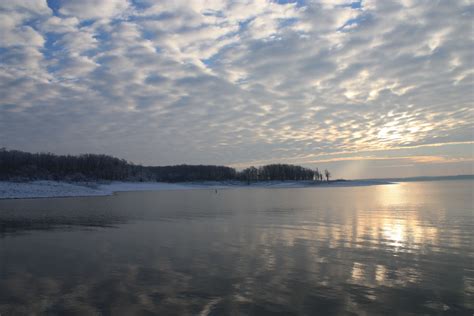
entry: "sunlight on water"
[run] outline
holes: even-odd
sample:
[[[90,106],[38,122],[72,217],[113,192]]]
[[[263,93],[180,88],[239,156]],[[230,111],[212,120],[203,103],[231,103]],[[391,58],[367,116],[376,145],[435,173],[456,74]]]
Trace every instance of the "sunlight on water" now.
[[[384,206],[387,207],[397,205],[404,202],[408,195],[406,191],[410,187],[413,191],[413,187],[404,183],[400,183],[392,185],[386,185],[376,186],[375,190],[376,192],[374,198],[376,198],[383,203]],[[419,186],[415,188],[417,190],[416,194],[422,194],[423,188]],[[413,193],[415,192],[410,192]]]
[[[218,193],[205,190],[166,192],[135,192],[106,197],[0,201],[0,314],[98,314],[223,315],[232,314],[261,315],[278,313],[286,315],[341,314],[352,312],[371,315],[390,314],[472,314],[474,297],[474,250],[473,181],[450,181],[452,182],[412,183],[365,187],[288,189],[253,189],[223,190]]]
[[[409,224],[407,220],[396,220],[391,223],[384,223],[382,228],[384,236],[390,241],[389,245],[393,246],[397,248],[404,245],[406,243],[407,233],[406,231]]]

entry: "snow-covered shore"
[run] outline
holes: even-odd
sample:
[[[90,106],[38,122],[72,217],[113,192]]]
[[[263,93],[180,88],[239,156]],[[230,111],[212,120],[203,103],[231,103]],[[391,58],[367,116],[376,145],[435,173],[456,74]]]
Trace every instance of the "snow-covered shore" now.
[[[7,181],[0,181],[0,199],[40,198],[55,197],[101,196],[110,195],[116,192],[137,191],[189,190],[194,189],[221,189],[244,188],[294,188],[317,187],[336,187],[359,186],[386,184],[391,184],[386,181],[362,180],[356,181],[341,181],[326,183],[317,183],[310,181],[273,181],[252,183],[248,185],[241,182],[211,182],[189,183],[182,183],[176,184],[172,183],[152,182],[121,182],[99,183],[92,182],[82,183],[74,183],[54,181],[9,182]]]

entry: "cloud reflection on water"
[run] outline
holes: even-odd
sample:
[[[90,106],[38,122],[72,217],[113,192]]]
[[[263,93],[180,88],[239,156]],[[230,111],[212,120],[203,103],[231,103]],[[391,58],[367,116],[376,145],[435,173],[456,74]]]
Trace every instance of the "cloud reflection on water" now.
[[[316,311],[328,314],[338,314],[352,311],[371,314],[392,313],[440,313],[448,311],[454,314],[473,310],[472,237],[472,217],[467,200],[452,195],[448,184],[443,190],[438,185],[416,183],[362,188],[276,190],[227,190],[217,195],[202,191],[156,193],[138,192],[88,200],[89,211],[108,212],[126,220],[115,229],[96,228],[86,233],[80,230],[56,231],[35,231],[21,235],[12,234],[0,239],[2,258],[0,270],[0,312],[7,314],[15,313],[88,314],[166,314],[195,315],[205,311],[218,314],[312,314]],[[141,212],[134,212],[138,204]],[[38,203],[40,209],[47,204]],[[0,203],[1,210],[7,203]]]

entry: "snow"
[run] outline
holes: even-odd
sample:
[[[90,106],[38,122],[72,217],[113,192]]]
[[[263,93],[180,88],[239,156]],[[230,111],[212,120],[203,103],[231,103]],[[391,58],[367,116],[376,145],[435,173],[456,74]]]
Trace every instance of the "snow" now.
[[[94,183],[73,183],[54,181],[11,182],[0,181],[0,199],[25,198],[63,197],[86,196],[99,196],[110,195],[115,192],[132,191],[167,190],[189,189],[189,186],[164,183],[138,183],[128,182]]]
[[[213,189],[252,188],[295,188],[318,187],[335,187],[362,186],[384,184],[388,184],[391,182],[387,182],[368,180],[361,180],[359,181],[345,181],[326,183],[317,183],[310,181],[273,181],[252,183],[248,186],[246,183],[234,181],[222,182],[178,183],[180,184],[155,182],[121,182],[99,183],[94,182],[74,183],[50,181],[14,182],[0,181],[0,199],[36,198],[57,197],[101,196],[110,195],[116,192],[137,191],[189,190],[194,189]]]

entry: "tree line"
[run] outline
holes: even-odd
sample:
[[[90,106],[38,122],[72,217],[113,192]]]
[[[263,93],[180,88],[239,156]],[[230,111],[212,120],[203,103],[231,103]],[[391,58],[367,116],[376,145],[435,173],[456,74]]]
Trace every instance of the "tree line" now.
[[[330,173],[327,169],[323,173],[316,169],[314,170],[295,165],[283,164],[271,164],[269,165],[265,165],[257,168],[252,166],[241,171],[238,175],[239,179],[247,182],[281,180],[279,181],[292,180],[308,180],[323,181],[324,177],[328,182],[330,178]]]
[[[62,155],[57,155],[50,153],[31,153],[15,150],[8,150],[0,148],[0,180],[14,180],[18,181],[37,180],[93,181],[100,180],[125,181],[148,181],[171,182],[206,181],[223,181],[236,180],[248,182],[267,181],[304,180],[329,181],[331,175],[327,169],[323,172],[299,166],[286,164],[273,164],[262,166],[257,168],[252,166],[241,171],[226,166],[206,165],[145,166],[130,163],[125,160],[102,154]]]

